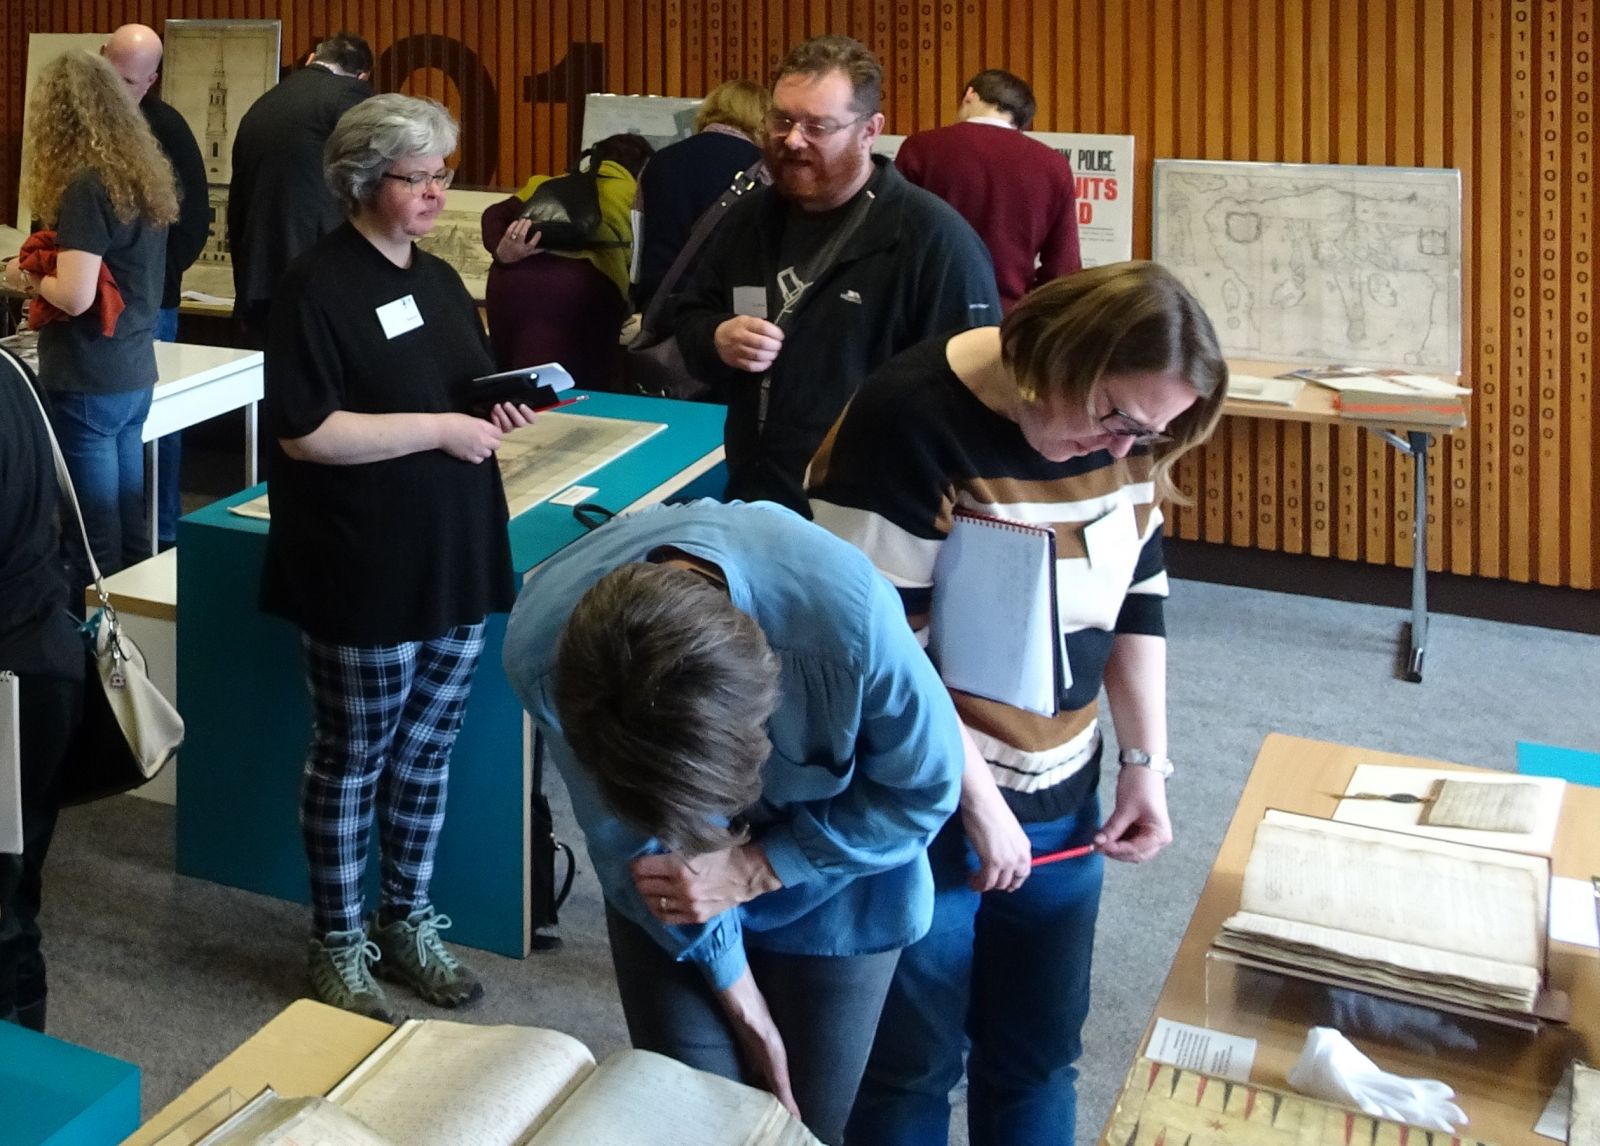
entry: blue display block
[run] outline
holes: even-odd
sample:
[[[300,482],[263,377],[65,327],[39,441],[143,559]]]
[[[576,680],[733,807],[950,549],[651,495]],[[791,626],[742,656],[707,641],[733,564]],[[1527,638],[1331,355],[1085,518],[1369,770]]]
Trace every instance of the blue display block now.
[[[267,525],[227,510],[264,492],[259,485],[189,515],[179,523],[178,693],[187,733],[178,773],[176,858],[178,872],[285,899],[308,902],[308,888],[298,820],[300,777],[310,735],[311,715],[297,630],[257,608]],[[522,712],[500,665],[506,615],[493,615],[450,769],[447,812],[430,892],[433,903],[454,921],[448,940],[519,957],[528,952],[529,789]],[[721,447],[723,409],[708,405],[593,393],[581,409],[587,415],[666,423],[668,428],[581,481],[598,489],[588,500],[614,510],[690,489],[718,492],[724,480],[712,455]],[[508,529],[518,583],[530,570],[587,531],[569,507],[546,502],[518,516]],[[369,892],[376,889],[376,839],[369,849]]]
[[[0,1022],[0,1140],[13,1146],[99,1146],[120,1141],[137,1130],[140,1118],[140,1079],[138,1066],[5,1022]]]
[[[1518,772],[1522,774],[1563,779],[1569,782],[1600,787],[1600,753],[1533,742],[1517,741]]]

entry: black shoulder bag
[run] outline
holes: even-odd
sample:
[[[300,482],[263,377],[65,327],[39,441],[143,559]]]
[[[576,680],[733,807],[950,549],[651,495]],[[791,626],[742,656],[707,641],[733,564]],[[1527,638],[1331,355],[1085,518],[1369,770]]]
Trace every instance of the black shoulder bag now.
[[[733,204],[745,194],[758,186],[763,163],[760,159],[736,178],[728,190],[699,217],[688,239],[669,269],[642,316],[638,333],[626,349],[625,362],[626,379],[631,390],[641,394],[687,400],[702,400],[710,394],[711,387],[689,371],[675,335],[662,329],[663,312],[676,287],[697,254]]]

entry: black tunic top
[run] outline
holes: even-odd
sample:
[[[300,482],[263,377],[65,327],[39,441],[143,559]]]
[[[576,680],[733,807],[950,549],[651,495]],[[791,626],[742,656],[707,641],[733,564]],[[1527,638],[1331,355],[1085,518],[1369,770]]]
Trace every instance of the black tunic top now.
[[[398,268],[347,222],[288,267],[273,311],[266,357],[264,416],[269,447],[271,520],[262,590],[262,608],[290,620],[316,639],[350,645],[373,645],[432,639],[494,611],[508,611],[515,598],[504,493],[494,460],[475,465],[434,449],[373,463],[333,465],[291,460],[278,442],[310,434],[334,411],[373,414],[452,411],[451,384],[493,371],[494,363],[472,301],[457,275],[445,262],[414,247],[411,267]],[[387,338],[377,310],[410,295],[423,325]]]

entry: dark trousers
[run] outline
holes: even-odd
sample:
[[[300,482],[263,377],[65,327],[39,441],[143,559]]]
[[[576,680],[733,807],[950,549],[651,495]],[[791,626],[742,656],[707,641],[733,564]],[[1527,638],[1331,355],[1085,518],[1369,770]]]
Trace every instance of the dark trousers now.
[[[24,674],[20,678],[20,740],[24,850],[22,856],[0,855],[0,1021],[14,1021],[41,1031],[44,1027],[47,984],[38,918],[42,895],[42,872],[57,820],[56,782],[81,712],[83,682]]]
[[[853,956],[806,956],[747,950],[748,963],[785,1044],[793,1092],[808,1129],[825,1143],[839,1144],[870,1050],[878,1018],[900,952],[895,951]],[[735,1039],[716,995],[697,965],[675,961],[649,934],[608,906],[606,912],[612,957],[632,1045],[729,1078],[760,1086],[742,1067]]]

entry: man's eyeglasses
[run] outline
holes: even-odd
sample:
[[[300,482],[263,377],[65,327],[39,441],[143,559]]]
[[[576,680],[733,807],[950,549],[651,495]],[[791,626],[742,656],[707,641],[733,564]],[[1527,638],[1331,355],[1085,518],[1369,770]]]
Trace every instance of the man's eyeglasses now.
[[[834,123],[818,120],[798,120],[777,112],[769,112],[765,117],[765,125],[773,139],[785,139],[797,127],[805,139],[813,143],[819,143],[839,132],[869,117],[872,113],[865,113],[843,123]]]
[[[1135,445],[1154,445],[1173,441],[1170,435],[1156,430],[1139,422],[1119,408],[1113,407],[1111,412],[1099,418],[1100,426],[1108,433],[1116,437],[1129,440]]]
[[[427,185],[434,184],[442,191],[448,189],[452,183],[455,173],[454,169],[444,168],[434,173],[418,172],[403,175],[386,171],[381,177],[405,183],[413,195],[420,194]]]

